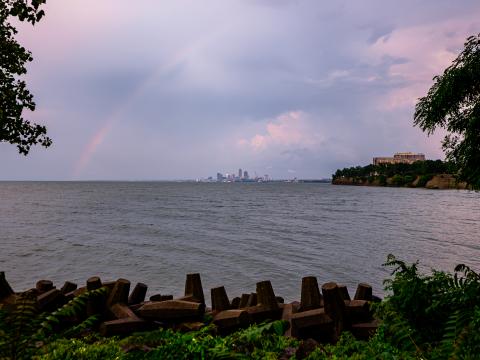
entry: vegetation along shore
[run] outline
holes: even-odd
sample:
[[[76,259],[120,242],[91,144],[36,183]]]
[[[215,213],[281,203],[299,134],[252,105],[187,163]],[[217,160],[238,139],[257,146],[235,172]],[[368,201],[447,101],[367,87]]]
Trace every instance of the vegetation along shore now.
[[[288,359],[375,359],[476,359],[480,351],[480,276],[465,265],[457,265],[454,274],[436,271],[426,276],[418,273],[417,264],[407,265],[390,254],[385,265],[393,269],[392,278],[385,281],[388,296],[383,300],[373,296],[371,286],[361,282],[352,297],[345,286],[330,282],[319,286],[316,277],[310,276],[302,278],[300,301],[285,303],[274,291],[269,281],[258,282],[255,291],[230,299],[223,286],[211,289],[211,308],[206,307],[200,274],[187,274],[184,296],[175,299],[172,295],[154,294],[146,301],[147,285],[138,282],[130,292],[130,281],[123,279],[103,283],[99,277],[90,277],[82,288],[68,281],[59,289],[50,280],[40,280],[33,289],[14,293],[4,273],[0,273],[0,359],[94,359],[247,359],[251,358]]]
[[[392,164],[385,164],[361,166],[346,168],[337,170],[332,176],[332,184],[337,185],[383,186],[406,187],[436,189],[469,189],[470,187],[466,182],[460,181],[456,177],[457,170],[452,163],[439,160],[426,160],[424,161],[417,161],[411,164],[404,163]]]

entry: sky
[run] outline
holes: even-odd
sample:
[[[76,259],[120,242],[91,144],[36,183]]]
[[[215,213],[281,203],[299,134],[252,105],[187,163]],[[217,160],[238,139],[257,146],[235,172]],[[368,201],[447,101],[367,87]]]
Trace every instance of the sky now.
[[[44,19],[34,27],[20,23],[18,41],[32,52],[34,60],[28,67],[27,82],[37,104],[37,110],[25,117],[46,126],[54,143],[50,148],[34,147],[26,158],[18,153],[15,146],[0,142],[0,180],[163,180],[203,178],[245,169],[252,174],[268,174],[276,179],[329,177],[338,168],[369,164],[374,156],[390,156],[399,151],[423,152],[429,159],[444,159],[441,148],[442,130],[429,137],[413,124],[414,107],[418,98],[426,94],[434,76],[442,73],[462,49],[467,36],[480,33],[480,1],[421,1],[219,0],[191,1],[125,0],[47,0]]]

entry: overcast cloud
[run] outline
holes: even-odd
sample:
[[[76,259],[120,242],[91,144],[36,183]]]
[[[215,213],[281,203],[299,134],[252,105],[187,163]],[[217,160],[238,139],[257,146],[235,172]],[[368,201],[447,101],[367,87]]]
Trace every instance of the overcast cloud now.
[[[431,159],[443,158],[440,143],[442,133],[429,137],[412,126],[415,100],[426,93],[434,76],[441,73],[461,50],[467,37],[480,32],[480,1],[344,1],[232,0],[204,1],[48,0],[45,19],[34,28],[21,25],[19,39],[34,54],[34,61],[29,67],[28,82],[37,102],[37,110],[29,119],[46,125],[55,144],[49,149],[35,148],[27,158],[17,154],[15,146],[0,143],[0,179],[117,180],[177,179],[205,177],[242,168],[262,175],[267,173],[276,178],[327,178],[339,167],[368,164],[373,156],[390,155],[397,151],[423,152]]]

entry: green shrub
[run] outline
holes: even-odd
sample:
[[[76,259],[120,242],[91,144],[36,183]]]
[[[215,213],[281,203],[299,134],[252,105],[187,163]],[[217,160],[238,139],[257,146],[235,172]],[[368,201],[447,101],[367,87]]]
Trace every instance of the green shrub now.
[[[336,345],[323,345],[319,347],[306,358],[309,360],[327,360],[331,359],[342,360],[369,360],[373,359],[392,360],[403,360],[418,359],[417,354],[410,352],[402,351],[393,346],[385,337],[381,327],[376,335],[367,342],[357,340],[348,332],[344,332]]]
[[[407,184],[411,184],[415,179],[416,178],[412,175],[405,175],[404,179],[404,183]]]
[[[439,359],[462,358],[460,354],[480,354],[480,276],[468,267],[464,265],[458,265],[453,274],[438,271],[434,271],[428,275],[422,275],[418,273],[417,263],[410,265],[396,259],[393,255],[389,255],[385,266],[394,267],[392,279],[385,281],[386,289],[390,292],[390,296],[381,303],[376,314],[382,318],[385,333],[390,342],[400,350],[430,353],[432,359]],[[475,357],[463,357],[468,360]]]
[[[60,339],[40,350],[40,354],[35,357],[38,360],[101,360],[126,359],[127,354],[122,349],[117,339],[114,338],[110,339],[104,339],[90,344],[85,339]]]
[[[387,177],[384,175],[381,175],[377,176],[377,177],[379,184],[379,185],[384,186],[387,184]]]
[[[175,360],[188,359],[277,359],[287,347],[296,346],[298,342],[294,339],[283,336],[288,324],[284,321],[275,321],[270,323],[252,326],[246,329],[238,331],[229,336],[223,337],[215,335],[214,326],[209,326],[197,331],[185,333],[162,329],[133,335],[121,340],[117,339],[86,339],[82,340],[76,339],[69,340],[61,339],[50,344],[43,349],[37,359],[42,360],[79,359],[126,359],[130,360],[149,359]]]
[[[403,186],[405,183],[405,179],[402,175],[396,174],[391,178],[392,185],[397,186]]]

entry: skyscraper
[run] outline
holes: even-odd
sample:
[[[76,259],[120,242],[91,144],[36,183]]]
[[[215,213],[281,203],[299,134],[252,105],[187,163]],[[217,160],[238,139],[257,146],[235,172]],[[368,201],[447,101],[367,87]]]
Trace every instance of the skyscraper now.
[[[241,167],[238,171],[238,178],[241,179],[242,177],[242,171]]]

